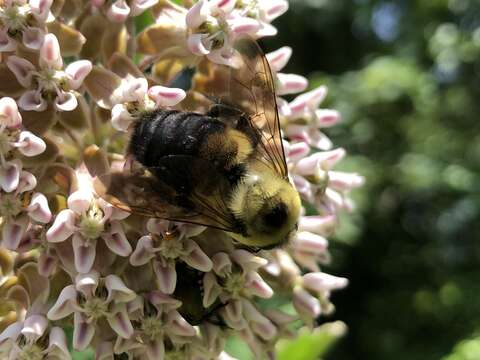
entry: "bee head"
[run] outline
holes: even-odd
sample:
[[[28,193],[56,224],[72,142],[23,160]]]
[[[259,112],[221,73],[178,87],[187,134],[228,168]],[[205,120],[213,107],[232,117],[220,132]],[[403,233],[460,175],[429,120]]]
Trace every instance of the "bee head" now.
[[[288,242],[296,230],[298,218],[300,214],[301,204],[299,196],[297,192],[289,182],[271,173],[261,173],[263,174],[250,175],[240,184],[234,192],[230,204],[230,208],[235,216],[245,225],[245,234],[235,234],[231,235],[237,240],[243,244],[264,249],[274,248]]]

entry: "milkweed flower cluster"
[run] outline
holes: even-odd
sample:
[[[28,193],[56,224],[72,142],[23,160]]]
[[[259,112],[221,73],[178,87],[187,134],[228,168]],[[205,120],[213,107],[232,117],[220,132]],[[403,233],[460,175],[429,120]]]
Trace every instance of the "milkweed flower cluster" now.
[[[336,148],[322,130],[341,121],[336,110],[319,108],[328,91],[324,86],[305,92],[309,81],[301,75],[281,73],[293,52],[287,46],[266,55],[276,84],[278,105],[290,178],[310,211],[301,213],[296,236],[284,247],[256,252],[238,246],[226,232],[197,225],[183,224],[131,214],[110,204],[97,191],[94,180],[114,167],[125,166],[124,149],[127,143],[125,132],[142,111],[172,107],[189,99],[184,89],[167,86],[179,68],[194,66],[205,60],[232,67],[235,39],[247,35],[256,39],[278,33],[271,22],[289,8],[285,0],[215,0],[183,1],[182,6],[166,0],[65,1],[43,0],[0,0],[0,302],[0,358],[31,360],[44,358],[71,359],[65,329],[73,328],[72,347],[77,350],[93,348],[97,359],[112,359],[118,355],[131,359],[231,359],[224,349],[230,335],[242,338],[257,357],[273,357],[278,340],[295,336],[299,321],[313,328],[319,315],[331,313],[330,292],[347,286],[347,279],[323,273],[323,266],[329,262],[328,239],[338,225],[338,213],[354,209],[348,192],[364,183],[360,175],[333,170],[346,154],[342,148]],[[136,35],[134,18],[147,10],[155,21]]]

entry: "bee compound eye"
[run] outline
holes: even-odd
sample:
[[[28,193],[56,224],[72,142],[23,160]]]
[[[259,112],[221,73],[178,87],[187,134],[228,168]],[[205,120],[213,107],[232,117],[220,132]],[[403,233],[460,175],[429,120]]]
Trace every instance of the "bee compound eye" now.
[[[288,210],[285,204],[283,202],[276,205],[272,208],[263,216],[263,220],[266,226],[271,227],[271,228],[280,227],[286,222],[288,214]]]

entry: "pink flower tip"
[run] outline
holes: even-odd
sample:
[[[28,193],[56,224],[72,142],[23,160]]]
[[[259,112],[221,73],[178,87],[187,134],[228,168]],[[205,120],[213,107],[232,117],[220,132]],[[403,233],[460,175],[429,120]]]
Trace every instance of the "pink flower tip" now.
[[[149,97],[155,101],[157,107],[166,107],[173,106],[177,104],[183,100],[187,96],[184,90],[177,88],[172,88],[161,86],[152,86],[148,91]]]
[[[44,66],[56,69],[62,68],[63,62],[59,43],[57,37],[52,33],[50,33],[45,35],[44,41],[42,46],[40,49],[40,63]]]
[[[22,122],[22,118],[20,113],[19,113],[17,104],[14,99],[8,97],[4,97],[0,99],[0,124],[4,124],[10,128],[16,128],[20,126]]]

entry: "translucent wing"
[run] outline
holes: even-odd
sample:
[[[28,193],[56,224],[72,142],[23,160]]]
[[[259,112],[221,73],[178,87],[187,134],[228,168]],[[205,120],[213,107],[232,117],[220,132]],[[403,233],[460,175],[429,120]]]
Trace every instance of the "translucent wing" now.
[[[247,116],[252,127],[257,130],[261,141],[258,147],[258,160],[266,164],[284,178],[288,178],[288,173],[281,135],[274,83],[268,61],[258,44],[252,38],[242,38],[235,43],[235,52],[233,56],[233,66],[219,65],[205,59],[199,66],[193,82],[193,91],[207,95],[216,101],[224,103],[239,109]]]
[[[160,163],[161,168],[152,168],[148,169],[133,161],[128,166],[121,170],[112,172],[98,177],[95,186],[97,193],[113,205],[123,210],[145,216],[160,218],[173,221],[186,222],[238,233],[242,232],[241,226],[236,221],[227,207],[225,200],[229,195],[228,185],[210,164],[197,158],[183,155],[171,155]],[[183,182],[180,187],[185,187],[185,191],[178,191],[179,186],[174,187],[170,185],[170,181]],[[162,176],[157,176],[158,172],[162,172]]]

